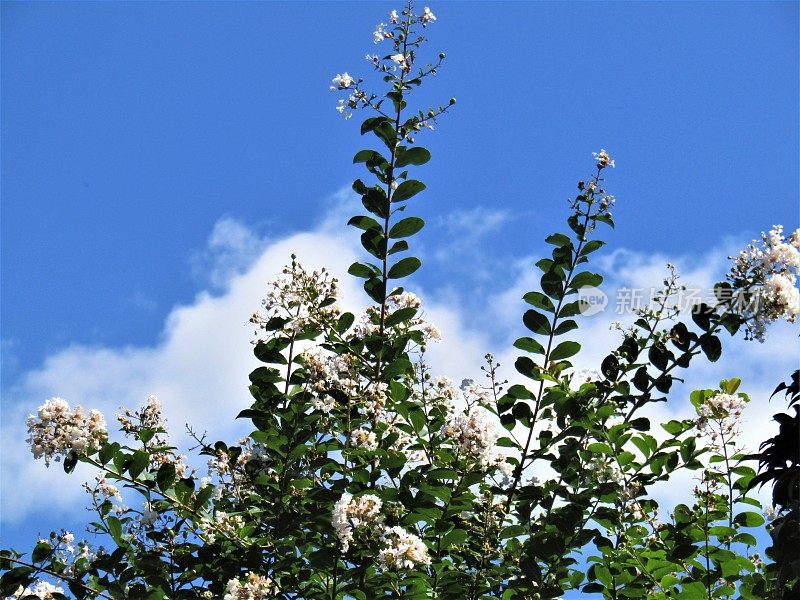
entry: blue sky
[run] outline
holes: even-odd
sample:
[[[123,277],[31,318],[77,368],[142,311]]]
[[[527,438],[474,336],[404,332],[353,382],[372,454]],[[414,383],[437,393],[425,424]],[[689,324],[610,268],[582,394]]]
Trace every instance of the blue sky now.
[[[344,197],[336,194],[360,174],[350,157],[370,141],[359,137],[357,122],[340,119],[328,83],[335,73],[369,74],[364,54],[377,51],[370,38],[374,27],[395,4],[379,2],[189,3],[2,3],[2,384],[5,426],[15,407],[35,405],[65,388],[88,389],[86,382],[60,381],[55,363],[109,369],[100,354],[131,358],[119,368],[119,389],[136,388],[153,355],[174,342],[174,325],[192,311],[230,298],[235,273],[251,273],[260,256],[300,232],[348,235],[325,224]],[[423,142],[434,154],[420,176],[429,186],[413,210],[430,222],[417,243],[426,266],[415,281],[441,304],[458,304],[458,329],[479,354],[512,334],[480,327],[501,289],[511,294],[521,282],[520,261],[541,251],[543,236],[562,227],[567,198],[591,167],[590,151],[605,147],[618,162],[607,187],[618,198],[611,247],[638,253],[608,265],[649,273],[647,259],[679,257],[698,275],[716,253],[742,245],[775,223],[798,226],[797,184],[800,178],[797,3],[597,3],[449,2],[431,6],[440,19],[429,30],[431,52],[447,51],[445,67],[419,97],[423,105],[459,98],[455,108]],[[40,509],[17,519],[3,517],[3,545],[53,527]],[[751,366],[759,390],[773,387],[787,369]],[[785,337],[783,364],[797,362],[796,330]],[[143,373],[129,369],[138,360]]]

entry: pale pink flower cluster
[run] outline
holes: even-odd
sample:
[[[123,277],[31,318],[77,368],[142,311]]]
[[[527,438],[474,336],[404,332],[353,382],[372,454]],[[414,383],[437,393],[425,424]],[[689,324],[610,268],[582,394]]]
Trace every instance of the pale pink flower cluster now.
[[[261,600],[273,596],[276,590],[274,583],[269,577],[262,576],[255,573],[249,573],[243,583],[238,579],[233,579],[227,582],[225,590],[226,592],[222,600]]]
[[[429,565],[431,561],[427,547],[419,537],[398,526],[385,528],[382,533],[383,546],[379,552],[379,560],[387,569],[398,570],[412,569],[419,565]]]
[[[800,291],[797,287],[797,278],[800,271],[800,229],[795,230],[786,240],[782,225],[776,225],[767,233],[763,233],[761,242],[754,241],[736,257],[729,278],[732,282],[735,290],[739,295],[734,306],[747,321],[748,331],[753,338],[763,342],[767,326],[773,322],[783,319],[794,323],[800,314]]]
[[[344,493],[334,506],[332,518],[332,524],[341,544],[343,552],[347,552],[353,539],[353,530],[365,528],[379,524],[382,519],[380,512],[382,501],[376,495],[368,494],[353,498],[352,494]]]
[[[49,466],[51,460],[59,461],[62,456],[66,456],[72,452],[83,455],[97,449],[106,441],[108,436],[104,417],[98,410],[91,410],[87,416],[80,405],[73,410],[65,400],[54,396],[40,406],[36,415],[30,415],[27,420],[28,434],[27,440],[35,459],[44,458],[45,464]]]
[[[45,581],[37,581],[34,585],[23,589],[21,586],[14,594],[11,598],[19,599],[34,596],[39,598],[39,600],[53,600],[55,594],[64,595],[65,593],[63,588],[55,586]]]
[[[597,162],[597,167],[601,169],[610,166],[615,168],[615,161],[611,159],[609,155],[605,149],[602,149],[598,152],[593,152],[592,154],[594,158]]]
[[[487,411],[480,408],[472,408],[470,412],[454,416],[441,428],[440,434],[449,439],[454,446],[461,452],[475,459],[483,466],[488,466],[492,463],[496,442],[499,436],[495,423]]]

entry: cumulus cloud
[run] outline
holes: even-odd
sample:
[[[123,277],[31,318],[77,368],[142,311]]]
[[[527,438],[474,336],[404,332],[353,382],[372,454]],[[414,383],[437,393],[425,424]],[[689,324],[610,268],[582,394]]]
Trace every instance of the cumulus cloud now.
[[[221,220],[211,234],[202,262],[212,289],[199,294],[188,304],[174,307],[167,316],[159,339],[149,346],[108,347],[70,346],[47,358],[40,367],[22,374],[5,390],[1,445],[3,489],[26,489],[26,494],[2,494],[2,520],[7,523],[44,515],[51,520],[70,514],[84,501],[75,474],[67,479],[57,466],[47,470],[41,462],[34,462],[24,442],[24,417],[49,396],[57,395],[88,408],[100,408],[110,418],[123,406],[138,407],[150,393],[159,396],[178,445],[189,441],[181,426],[188,422],[198,431],[208,430],[210,439],[231,439],[248,432],[247,422],[233,420],[234,414],[251,403],[246,385],[248,373],[258,364],[250,351],[254,333],[248,319],[265,293],[266,287],[294,252],[308,268],[326,267],[340,277],[344,307],[357,313],[364,308],[364,295],[359,283],[346,275],[347,268],[359,255],[357,236],[345,233],[342,224],[356,205],[352,193],[342,189],[328,204],[332,207],[322,222],[311,230],[268,240],[228,217]],[[485,352],[492,351],[504,366],[501,374],[513,381],[521,379],[512,368],[518,352],[509,346],[513,339],[526,333],[519,318],[526,307],[520,297],[536,286],[537,278],[528,259],[516,263],[517,276],[506,288],[488,297],[477,318],[457,301],[458,289],[418,289],[422,298],[434,298],[424,306],[428,317],[442,332],[444,341],[430,346],[427,359],[436,372],[458,381],[469,376],[478,380]],[[698,357],[686,383],[676,385],[668,402],[652,409],[652,417],[663,420],[689,415],[688,391],[697,387],[713,387],[722,377],[740,376],[754,400],[747,427],[747,442],[757,443],[771,431],[767,421],[778,408],[766,405],[769,393],[797,362],[796,330],[779,326],[764,345],[737,340],[727,345],[722,359],[714,365]],[[645,255],[624,249],[608,253],[595,263],[608,277],[602,288],[610,294],[622,286],[654,286],[662,281],[668,259],[682,269],[685,282],[707,287],[724,273],[726,249],[718,249],[698,259]],[[575,364],[580,368],[595,368],[620,337],[608,327],[617,317],[611,303],[605,312],[582,320],[581,338],[585,347]],[[504,222],[504,214],[478,212],[453,217],[453,223],[478,223],[475,235],[481,235]],[[86,479],[89,473],[79,470],[77,476]],[[47,493],[56,485],[60,493]]]

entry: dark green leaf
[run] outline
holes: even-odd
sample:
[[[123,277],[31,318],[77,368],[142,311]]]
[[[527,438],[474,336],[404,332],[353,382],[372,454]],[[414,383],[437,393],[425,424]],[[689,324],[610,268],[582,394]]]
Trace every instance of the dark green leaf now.
[[[545,353],[545,349],[539,342],[534,339],[530,337],[521,337],[514,342],[514,347],[530,353],[543,354]]]
[[[410,164],[419,166],[425,164],[430,160],[431,156],[430,152],[426,149],[422,147],[413,147],[402,152],[395,162],[395,167],[402,167]]]
[[[347,224],[354,226],[360,229],[365,230],[374,229],[381,230],[381,226],[376,220],[371,217],[367,216],[354,216],[349,220]]]
[[[166,491],[173,485],[176,475],[176,469],[174,464],[170,462],[164,462],[159,468],[156,477],[156,481],[158,486],[161,491]]]
[[[425,224],[423,219],[416,217],[409,217],[399,221],[390,229],[389,236],[391,238],[402,238],[410,236],[421,230]]]
[[[391,198],[393,202],[397,202],[411,198],[426,188],[425,184],[416,180],[407,180],[400,184],[393,193]]]
[[[551,330],[551,325],[546,316],[533,309],[530,309],[523,314],[523,322],[528,329],[535,333],[543,335],[548,335]]]
[[[139,475],[146,469],[150,461],[149,453],[143,451],[137,450],[134,454],[128,469],[130,476],[135,479]]]
[[[421,265],[421,261],[415,257],[406,257],[397,262],[389,269],[388,276],[389,279],[396,279],[408,276],[415,272]]]
[[[566,341],[561,343],[553,349],[550,355],[550,359],[556,361],[567,359],[575,355],[579,352],[581,347],[579,343],[572,341]]]

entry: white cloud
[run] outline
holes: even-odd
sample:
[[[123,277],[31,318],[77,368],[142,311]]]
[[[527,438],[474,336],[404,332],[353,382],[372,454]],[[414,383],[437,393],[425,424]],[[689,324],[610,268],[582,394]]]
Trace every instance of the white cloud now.
[[[230,439],[248,431],[247,423],[234,421],[235,414],[251,402],[246,386],[248,373],[258,364],[251,352],[253,332],[247,318],[258,307],[267,285],[294,252],[309,267],[325,266],[340,277],[344,305],[355,312],[364,307],[364,295],[359,283],[345,273],[358,254],[357,236],[344,231],[342,224],[355,204],[351,193],[344,189],[334,196],[328,216],[313,230],[266,241],[245,226],[228,218],[220,220],[209,239],[206,268],[218,293],[202,292],[188,305],[175,307],[167,317],[159,340],[146,347],[102,347],[70,346],[49,357],[40,368],[25,373],[5,392],[2,431],[2,489],[26,489],[26,494],[2,494],[2,520],[9,522],[47,513],[48,520],[68,515],[83,501],[78,478],[64,476],[58,465],[48,470],[33,460],[24,444],[24,417],[49,396],[58,395],[75,404],[102,409],[110,419],[120,405],[139,406],[151,392],[159,397],[177,441],[187,440],[181,428],[187,421],[198,431],[208,430],[210,438]],[[520,296],[536,287],[536,275],[528,259],[517,263],[519,276],[509,287],[490,296],[479,314],[467,314],[458,301],[457,288],[423,290],[426,314],[440,328],[445,341],[430,346],[427,359],[437,372],[458,381],[468,376],[480,380],[484,354],[491,350],[503,365],[501,375],[514,381],[520,379],[512,367],[518,353],[507,343],[500,349],[493,346],[526,334],[519,318],[525,308]],[[698,356],[685,385],[676,385],[668,403],[656,406],[651,413],[664,420],[688,414],[688,391],[697,387],[714,387],[719,379],[738,375],[744,380],[743,389],[754,395],[745,437],[752,445],[767,436],[768,422],[780,405],[767,406],[766,399],[776,384],[787,376],[797,361],[796,329],[785,327],[775,329],[765,345],[738,340],[726,345],[722,360],[713,365]],[[597,260],[600,270],[613,273],[603,288],[659,285],[668,257],[619,250]],[[594,369],[618,339],[618,332],[609,331],[609,323],[618,317],[608,311],[584,320],[580,334],[585,346],[577,366]],[[723,273],[726,251],[715,251],[696,260],[678,256],[671,260],[685,270],[684,281],[707,287]],[[469,218],[457,215],[454,222],[486,221],[496,228],[506,216],[478,210]],[[48,492],[57,484],[59,494]]]

